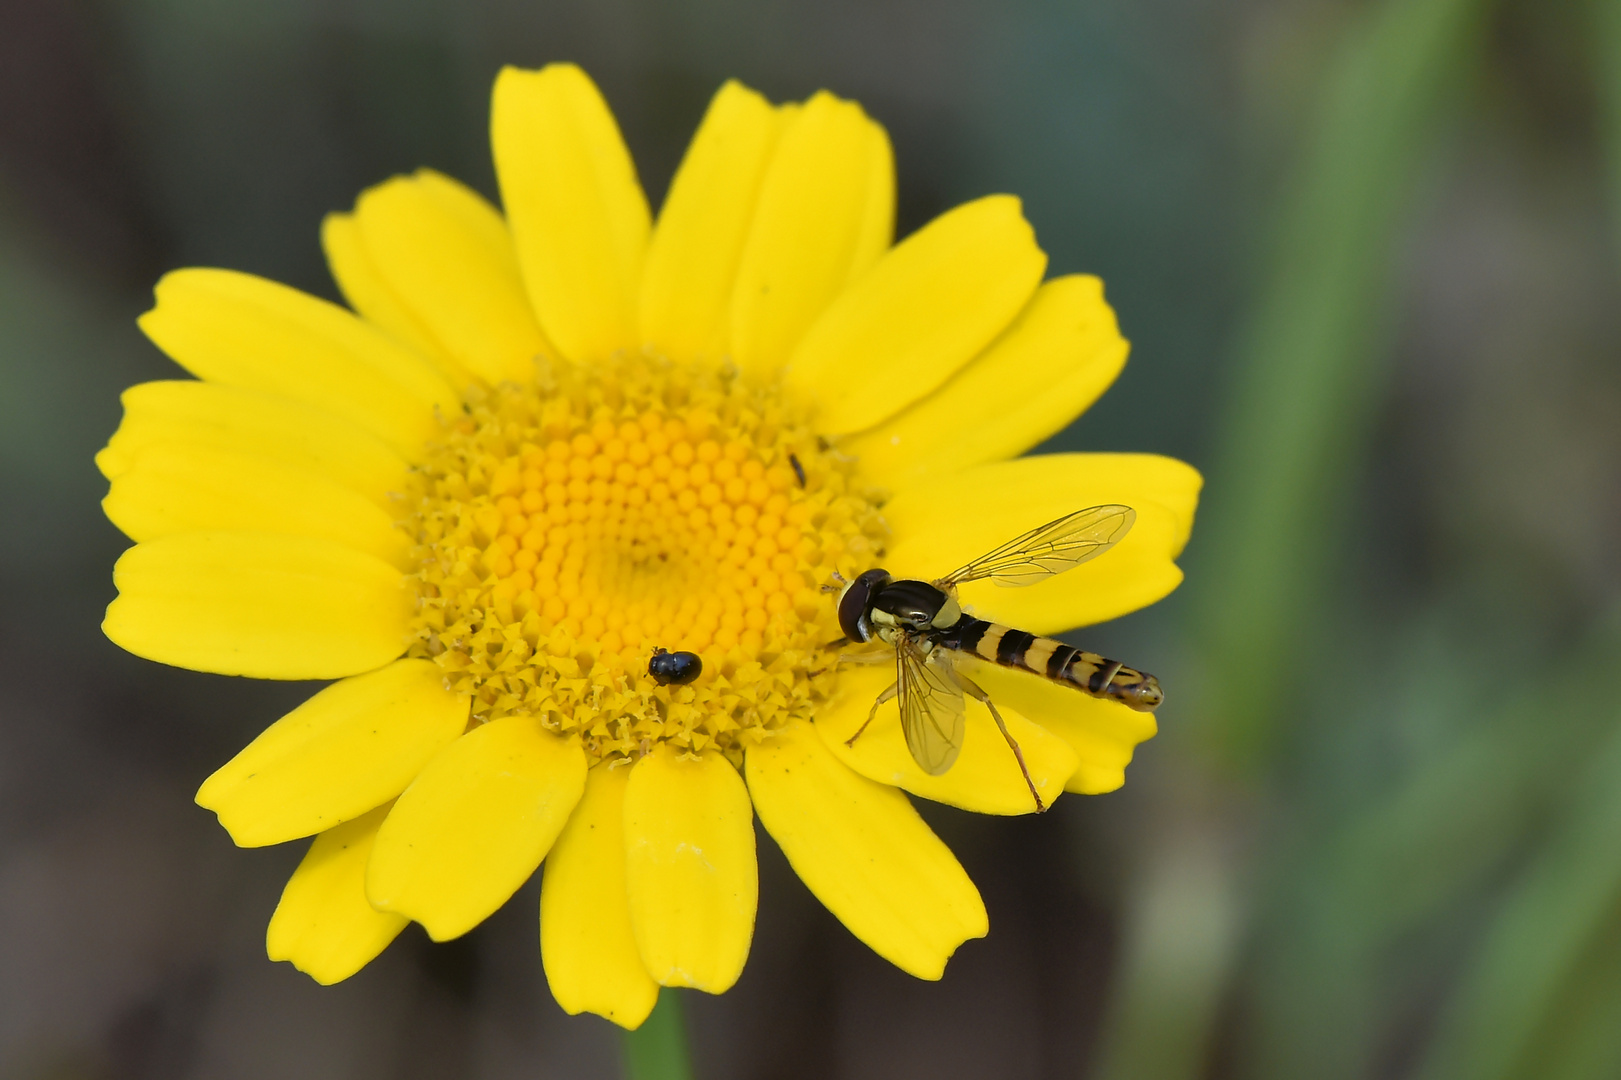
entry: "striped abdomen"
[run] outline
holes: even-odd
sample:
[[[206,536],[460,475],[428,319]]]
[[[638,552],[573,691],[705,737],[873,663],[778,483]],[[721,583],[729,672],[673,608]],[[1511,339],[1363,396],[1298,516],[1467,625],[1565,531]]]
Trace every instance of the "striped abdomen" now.
[[[968,652],[1003,666],[1019,668],[1052,680],[1067,683],[1093,696],[1117,701],[1137,711],[1151,711],[1163,701],[1163,693],[1154,677],[1097,654],[1075,649],[1059,641],[983,620],[966,616],[942,634],[939,645]]]

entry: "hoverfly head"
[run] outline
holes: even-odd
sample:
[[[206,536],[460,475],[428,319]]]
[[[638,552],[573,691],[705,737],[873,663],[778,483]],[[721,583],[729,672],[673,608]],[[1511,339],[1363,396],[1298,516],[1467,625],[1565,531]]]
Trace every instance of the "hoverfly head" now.
[[[853,642],[862,643],[872,640],[873,632],[870,620],[871,603],[874,594],[893,579],[888,572],[881,569],[873,569],[863,573],[847,584],[839,595],[836,608],[839,624],[846,636]]]

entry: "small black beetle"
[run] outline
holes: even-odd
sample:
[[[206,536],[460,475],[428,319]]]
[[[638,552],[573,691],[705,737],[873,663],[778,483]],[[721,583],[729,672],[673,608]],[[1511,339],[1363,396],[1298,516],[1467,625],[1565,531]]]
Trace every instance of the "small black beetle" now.
[[[702,660],[696,653],[683,651],[671,652],[656,646],[648,666],[648,673],[659,685],[686,684],[698,678],[702,671]]]

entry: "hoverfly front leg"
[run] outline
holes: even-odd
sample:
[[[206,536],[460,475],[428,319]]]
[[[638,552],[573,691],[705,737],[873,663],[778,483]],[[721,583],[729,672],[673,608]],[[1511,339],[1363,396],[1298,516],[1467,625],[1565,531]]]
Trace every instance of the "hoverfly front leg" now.
[[[892,653],[884,652],[851,652],[839,654],[838,661],[841,666],[872,666],[884,664],[893,664],[894,658]]]
[[[899,690],[899,682],[892,684],[877,697],[866,719],[861,726],[846,742],[846,747],[852,747],[857,738],[865,731],[874,718],[879,707],[898,696]]]
[[[1013,753],[1034,801],[1038,813],[1044,812],[1047,808],[1036,789],[1019,746],[1009,732],[1002,718],[988,694],[959,670],[956,674],[959,683],[967,694],[987,707],[997,726]]]
[[[886,654],[870,654],[856,653],[854,654],[841,654],[833,659],[835,664],[866,665],[890,662],[892,657]],[[842,636],[821,646],[821,650],[836,652],[846,646],[854,643],[847,637]],[[832,669],[827,667],[808,673],[813,676],[821,674]]]

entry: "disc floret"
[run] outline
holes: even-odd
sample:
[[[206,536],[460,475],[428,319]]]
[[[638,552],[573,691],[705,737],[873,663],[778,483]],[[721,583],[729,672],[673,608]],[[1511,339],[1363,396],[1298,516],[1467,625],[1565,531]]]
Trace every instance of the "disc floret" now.
[[[577,736],[593,758],[637,757],[662,740],[694,753],[715,747],[737,761],[745,748],[795,718],[807,719],[831,688],[824,645],[839,634],[820,586],[838,566],[867,565],[882,554],[886,531],[871,492],[861,489],[850,462],[820,445],[799,411],[772,386],[754,384],[732,371],[705,371],[640,357],[590,368],[543,368],[531,385],[506,384],[471,396],[464,414],[447,420],[403,500],[403,524],[416,538],[418,610],[410,655],[434,658],[453,690],[473,696],[473,724],[513,714],[537,715],[548,729]],[[646,671],[655,647],[700,653],[705,673],[691,685],[660,686]]]

